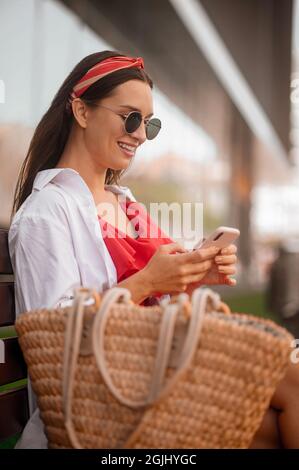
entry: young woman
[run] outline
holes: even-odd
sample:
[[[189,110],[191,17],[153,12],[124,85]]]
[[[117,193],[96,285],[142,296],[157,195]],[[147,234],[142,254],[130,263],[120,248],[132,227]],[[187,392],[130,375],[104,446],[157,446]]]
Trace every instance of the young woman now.
[[[16,189],[11,227],[9,233],[9,248],[15,275],[15,291],[16,313],[44,307],[65,306],[71,303],[73,287],[77,285],[90,286],[102,291],[117,284],[130,290],[133,301],[147,305],[157,303],[162,296],[185,292],[190,293],[200,285],[213,284],[235,285],[235,280],[229,277],[235,273],[236,247],[232,245],[218,253],[213,249],[189,252],[169,238],[157,227],[155,238],[148,235],[154,223],[144,209],[136,201],[129,188],[119,185],[119,179],[130,163],[140,145],[157,136],[161,126],[160,119],[153,118],[152,81],[145,72],[142,58],[132,58],[114,51],[105,51],[90,55],[81,61],[66,79],[36,129],[20,174]],[[48,447],[36,403],[31,399],[31,416],[18,447]],[[276,425],[274,421],[268,426],[267,421],[255,443],[276,434]],[[133,225],[132,206],[137,210],[139,227]]]

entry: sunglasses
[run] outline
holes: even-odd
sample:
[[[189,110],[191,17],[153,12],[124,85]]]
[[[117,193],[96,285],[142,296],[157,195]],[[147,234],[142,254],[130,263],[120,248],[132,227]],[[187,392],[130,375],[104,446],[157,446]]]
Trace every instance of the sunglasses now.
[[[120,116],[124,119],[124,123],[125,131],[130,134],[136,131],[140,126],[143,120],[142,115],[139,111],[133,111],[126,115],[117,112],[108,107],[102,105],[96,104],[95,106],[104,108],[109,110]],[[154,139],[158,134],[161,128],[161,120],[157,118],[153,118],[145,122],[146,136],[148,140]]]

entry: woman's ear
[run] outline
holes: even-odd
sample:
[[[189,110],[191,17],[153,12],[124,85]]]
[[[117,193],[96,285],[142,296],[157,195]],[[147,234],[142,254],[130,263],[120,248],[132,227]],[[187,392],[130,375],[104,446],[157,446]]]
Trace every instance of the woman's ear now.
[[[87,126],[87,112],[88,112],[86,104],[79,98],[75,98],[72,102],[71,104],[74,117],[79,125],[81,127],[85,129]]]

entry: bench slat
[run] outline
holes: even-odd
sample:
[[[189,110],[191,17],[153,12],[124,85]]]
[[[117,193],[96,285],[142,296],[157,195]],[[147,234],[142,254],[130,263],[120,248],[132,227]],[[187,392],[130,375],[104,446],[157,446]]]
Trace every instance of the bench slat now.
[[[2,344],[0,344],[1,349],[3,349],[3,342],[4,344],[4,356],[5,362],[3,363],[0,362],[0,385],[4,385],[27,377],[27,368],[17,338],[9,338],[1,340]]]
[[[0,283],[0,327],[15,323],[15,314],[14,291],[14,284],[11,282]]]
[[[0,391],[0,443],[5,441],[21,432],[29,418],[28,395],[27,387],[17,388],[21,385],[12,384],[14,390]],[[13,273],[8,246],[8,230],[0,229],[0,327],[13,324],[15,320],[14,289],[13,277],[7,275],[12,275]],[[17,338],[2,338],[0,345],[0,385],[5,390],[5,386],[12,383],[27,377],[27,368]],[[5,362],[2,364],[3,358]]]
[[[19,390],[15,391],[8,392],[4,394],[0,395],[0,442],[18,433],[22,432],[25,425],[29,418],[28,402],[28,398],[27,387],[26,387]]]
[[[8,243],[8,230],[2,229],[0,229],[0,273],[5,274],[12,274],[13,272],[9,254]]]

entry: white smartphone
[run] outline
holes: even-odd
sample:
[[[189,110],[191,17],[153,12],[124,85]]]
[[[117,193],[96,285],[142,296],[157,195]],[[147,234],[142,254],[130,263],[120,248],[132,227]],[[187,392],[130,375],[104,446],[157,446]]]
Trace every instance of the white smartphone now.
[[[209,246],[214,246],[220,249],[224,248],[232,243],[239,237],[240,233],[238,229],[230,227],[220,226],[207,238],[204,240],[199,242],[194,246],[193,250],[198,249],[203,249],[211,247]]]

